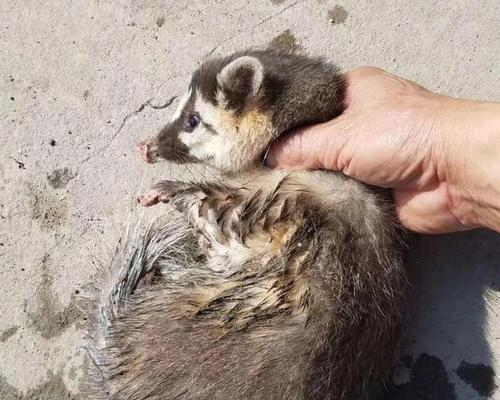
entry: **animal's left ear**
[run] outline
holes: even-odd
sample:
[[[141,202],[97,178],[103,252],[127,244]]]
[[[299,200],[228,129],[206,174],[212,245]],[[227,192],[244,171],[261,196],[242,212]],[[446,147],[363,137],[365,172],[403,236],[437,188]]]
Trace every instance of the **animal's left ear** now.
[[[260,89],[261,88],[264,76],[264,71],[262,63],[257,58],[249,56],[242,56],[227,64],[217,76],[217,83],[227,97],[236,97],[243,100],[256,96]]]

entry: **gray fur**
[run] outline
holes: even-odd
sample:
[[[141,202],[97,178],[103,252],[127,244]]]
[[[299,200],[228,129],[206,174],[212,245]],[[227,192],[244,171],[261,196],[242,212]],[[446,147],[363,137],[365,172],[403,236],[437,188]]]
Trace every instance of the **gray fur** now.
[[[191,87],[200,89],[203,96],[214,104],[217,104],[216,94],[217,90],[217,75],[229,64],[240,57],[249,57],[256,58],[263,65],[264,75],[259,107],[264,110],[272,112],[275,131],[270,140],[275,138],[292,127],[327,121],[340,114],[344,105],[340,100],[344,89],[342,81],[335,66],[321,58],[313,58],[295,54],[288,54],[278,53],[272,50],[246,50],[234,53],[228,56],[214,59],[201,65],[199,69],[195,72],[191,81]],[[246,98],[239,93],[235,99],[229,94],[231,106],[235,108],[243,108]]]
[[[91,388],[96,398],[104,400],[227,400],[361,400],[374,399],[391,371],[397,350],[406,289],[406,280],[399,253],[399,242],[390,204],[383,195],[338,173],[269,171],[253,166],[250,172],[252,179],[233,177],[229,183],[210,182],[197,184],[167,181],[160,182],[141,200],[145,204],[170,203],[166,217],[121,246],[114,261],[117,277],[107,298],[103,301],[99,329],[101,341],[92,346],[94,365]],[[318,88],[339,88],[339,76],[324,75],[326,64],[313,60],[303,63]],[[273,119],[289,126],[309,119],[301,101],[291,97],[282,117],[275,110]],[[288,56],[259,52],[265,76],[280,73],[269,66],[271,57],[275,66],[291,62]],[[211,78],[199,76],[205,71],[213,70],[215,78],[227,62],[216,61],[201,67],[193,79],[208,82]],[[334,113],[341,109],[339,92],[335,92],[335,104],[311,107],[321,114]],[[293,118],[288,116],[295,105],[297,113]],[[278,104],[283,93],[274,96]],[[318,84],[323,74],[324,85]]]

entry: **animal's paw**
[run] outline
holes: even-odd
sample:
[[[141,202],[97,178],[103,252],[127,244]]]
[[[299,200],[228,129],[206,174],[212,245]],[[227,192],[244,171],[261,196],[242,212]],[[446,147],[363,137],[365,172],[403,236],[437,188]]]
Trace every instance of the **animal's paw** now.
[[[141,142],[136,145],[137,149],[143,157],[144,161],[149,164],[155,163],[159,159],[158,146],[158,139],[148,139]]]
[[[138,203],[146,207],[152,206],[161,202],[164,203],[168,203],[170,199],[176,195],[184,186],[184,184],[180,182],[172,181],[160,181],[153,186],[147,193],[142,196],[138,198]]]

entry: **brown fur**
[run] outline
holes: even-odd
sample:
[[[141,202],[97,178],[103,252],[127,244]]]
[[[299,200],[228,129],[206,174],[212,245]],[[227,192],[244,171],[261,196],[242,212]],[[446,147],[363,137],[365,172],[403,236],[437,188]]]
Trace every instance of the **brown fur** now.
[[[373,399],[390,373],[397,350],[406,283],[398,249],[397,229],[386,197],[357,182],[336,173],[271,171],[254,165],[232,177],[229,183],[188,183],[161,181],[141,200],[143,204],[168,203],[186,217],[186,223],[153,228],[134,245],[128,244],[120,259],[121,271],[111,295],[111,302],[104,305],[104,346],[95,346],[96,373],[93,385],[97,398],[119,400],[171,399],[194,400],[336,400]],[[216,75],[239,55],[204,65],[194,76],[192,85],[227,119],[224,134],[240,135],[245,120],[250,127],[261,123],[262,114],[270,115],[271,128],[257,133],[252,158],[257,161],[261,151],[277,134],[310,119],[301,100],[292,97],[286,106],[282,100],[300,86],[301,63],[311,82],[303,88],[302,95],[311,102],[315,91],[340,81],[335,70],[323,62],[285,55],[249,52],[263,63],[265,74],[259,94],[228,101],[231,93],[217,96]],[[320,98],[308,107],[318,122],[338,113],[342,100],[337,89]],[[257,88],[248,65],[236,89]],[[183,125],[174,120],[165,130],[175,137]],[[160,155],[173,160],[179,148],[171,146]],[[289,70],[281,76],[276,66],[293,65],[295,77]],[[280,88],[269,88],[266,83],[281,80]],[[238,70],[226,74],[236,80]],[[156,277],[140,287],[145,277]],[[297,112],[290,117],[294,104]],[[181,149],[189,155],[190,147]]]

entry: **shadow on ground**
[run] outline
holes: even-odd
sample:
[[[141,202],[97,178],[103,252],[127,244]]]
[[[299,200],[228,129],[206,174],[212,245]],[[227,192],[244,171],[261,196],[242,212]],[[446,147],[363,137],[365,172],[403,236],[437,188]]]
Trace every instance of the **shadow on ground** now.
[[[454,400],[458,398],[480,399],[493,397],[496,391],[493,351],[487,341],[487,336],[499,336],[492,333],[486,323],[487,314],[496,310],[499,303],[494,301],[500,290],[500,235],[484,231],[464,233],[435,237],[411,237],[408,265],[411,288],[406,338],[399,366],[395,373],[394,380],[382,400]]]

